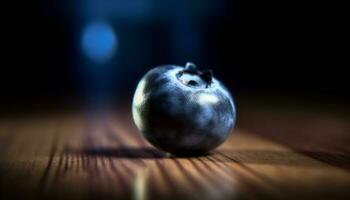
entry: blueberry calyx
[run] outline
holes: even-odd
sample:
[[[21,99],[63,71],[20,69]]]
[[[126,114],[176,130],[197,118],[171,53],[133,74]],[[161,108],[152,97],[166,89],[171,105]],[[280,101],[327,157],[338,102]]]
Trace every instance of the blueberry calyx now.
[[[212,81],[213,75],[213,71],[211,70],[206,70],[202,72],[201,73],[201,77],[210,84]]]
[[[189,62],[185,64],[184,70],[182,70],[176,75],[178,79],[181,82],[185,85],[190,87],[203,88],[208,88],[212,82],[213,77],[213,73],[212,70],[208,70],[202,71],[197,70],[197,69],[196,65],[190,62]]]
[[[189,72],[193,72],[197,71],[197,68],[195,64],[190,62],[187,62],[185,66],[185,70]]]

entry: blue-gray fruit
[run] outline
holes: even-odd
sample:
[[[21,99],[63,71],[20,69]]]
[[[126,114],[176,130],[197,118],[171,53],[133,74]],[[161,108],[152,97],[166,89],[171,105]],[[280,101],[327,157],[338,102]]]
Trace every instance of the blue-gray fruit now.
[[[185,67],[172,65],[166,65],[157,67],[151,70],[142,78],[138,84],[133,100],[132,108],[133,118],[138,128],[145,138],[154,146],[164,151],[177,155],[189,155],[205,153],[215,148],[224,142],[227,138],[235,124],[236,112],[232,97],[228,91],[218,80],[214,78],[210,70],[202,72],[196,69],[195,65],[191,63],[187,63]]]

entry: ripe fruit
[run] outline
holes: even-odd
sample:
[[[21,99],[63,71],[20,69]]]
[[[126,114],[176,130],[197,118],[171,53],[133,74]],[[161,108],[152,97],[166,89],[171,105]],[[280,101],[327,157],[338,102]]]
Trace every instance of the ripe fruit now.
[[[230,133],[235,123],[236,113],[235,107],[231,95],[227,90],[218,80],[214,78],[210,70],[202,72],[196,69],[195,65],[191,63],[187,63],[185,67],[172,65],[166,65],[154,68],[147,73],[140,81],[135,92],[133,100],[132,111],[134,120],[138,128],[145,138],[154,146],[164,151],[177,155],[189,155],[205,153],[213,149],[223,143]]]

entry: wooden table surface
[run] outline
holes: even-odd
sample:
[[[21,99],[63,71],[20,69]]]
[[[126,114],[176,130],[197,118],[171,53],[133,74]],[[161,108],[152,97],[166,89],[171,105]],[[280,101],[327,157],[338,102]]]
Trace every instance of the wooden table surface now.
[[[153,148],[138,133],[133,123],[128,107],[117,109],[113,113],[80,111],[34,115],[13,116],[1,117],[0,125],[0,199],[10,199],[17,197],[28,199],[98,199],[108,198],[121,199],[324,199],[350,199],[349,136],[350,126],[348,118],[319,113],[290,112],[250,109],[240,112],[237,126],[230,138],[221,146],[206,156],[185,158],[172,157]]]

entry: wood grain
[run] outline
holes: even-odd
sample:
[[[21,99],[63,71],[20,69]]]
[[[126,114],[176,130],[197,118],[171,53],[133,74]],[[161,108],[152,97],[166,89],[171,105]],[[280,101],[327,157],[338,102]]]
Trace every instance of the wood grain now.
[[[239,122],[238,127],[226,143],[206,156],[183,158],[175,157],[157,150],[148,144],[138,133],[127,110],[113,113],[101,112],[69,112],[58,115],[47,115],[1,118],[0,123],[0,199],[20,198],[31,199],[147,199],[350,199],[350,174],[347,166],[349,162],[348,152],[344,151],[334,154],[316,156],[311,155],[313,147],[327,142],[312,143],[307,152],[300,149],[300,145],[309,143],[300,141],[295,144],[292,134],[281,134],[277,136],[270,133],[277,129],[281,132],[291,130],[291,118],[286,117],[277,117],[273,114],[246,113]],[[336,127],[328,126],[328,133],[337,130],[343,132],[338,128],[346,125],[348,131],[348,121],[339,121]],[[292,129],[296,131],[317,130],[321,135],[322,129],[310,126],[305,128],[300,127]],[[305,126],[305,115],[303,120],[298,121],[298,126]],[[330,123],[329,119],[315,124]],[[338,162],[331,162],[334,156]],[[318,153],[321,147],[316,149]]]

